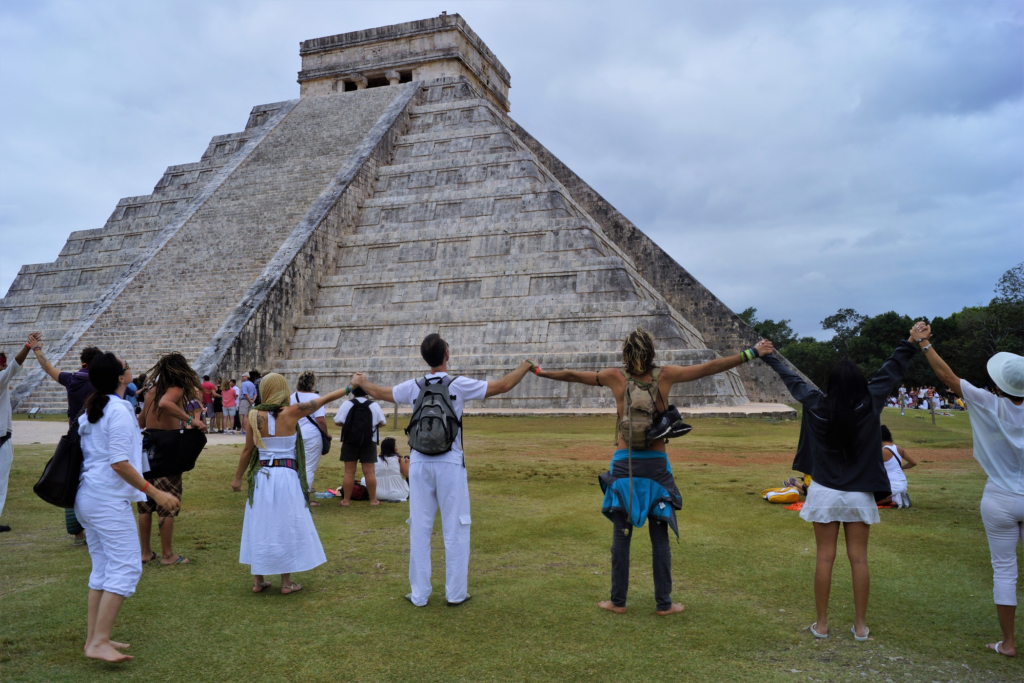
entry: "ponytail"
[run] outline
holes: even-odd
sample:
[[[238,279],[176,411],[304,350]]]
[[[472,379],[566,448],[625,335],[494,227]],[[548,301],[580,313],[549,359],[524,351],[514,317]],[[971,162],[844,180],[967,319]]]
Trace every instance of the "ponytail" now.
[[[89,378],[90,382],[96,390],[86,401],[86,412],[88,421],[93,424],[97,423],[102,417],[109,400],[109,394],[115,393],[120,383],[120,378],[125,372],[125,365],[113,352],[98,353],[89,364]]]

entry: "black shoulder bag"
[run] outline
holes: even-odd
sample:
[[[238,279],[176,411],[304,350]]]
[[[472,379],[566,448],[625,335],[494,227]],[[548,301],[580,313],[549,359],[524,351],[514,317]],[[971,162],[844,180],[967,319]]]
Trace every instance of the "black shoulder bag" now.
[[[318,423],[312,419],[312,416],[305,416],[308,421],[320,431],[321,439],[321,455],[327,455],[330,451],[333,437],[327,432],[321,429]],[[294,397],[297,404],[298,402],[297,392]]]
[[[44,501],[61,508],[73,508],[79,485],[84,457],[81,447],[77,420],[75,420],[66,434],[61,437],[54,454],[45,466],[42,475],[33,487],[33,492]]]

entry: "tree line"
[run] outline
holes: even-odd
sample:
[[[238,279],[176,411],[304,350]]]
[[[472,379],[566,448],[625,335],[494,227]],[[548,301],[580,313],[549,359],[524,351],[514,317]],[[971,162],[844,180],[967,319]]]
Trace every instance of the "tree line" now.
[[[929,319],[925,316],[912,317],[892,311],[869,317],[849,308],[840,309],[820,322],[822,329],[834,332],[831,339],[821,341],[809,336],[800,337],[790,326],[790,320],[757,319],[757,308],[749,308],[738,314],[763,337],[773,342],[776,349],[822,389],[826,388],[828,375],[836,362],[842,359],[851,359],[870,377],[890,355],[899,340],[907,338],[908,331],[915,320],[924,320],[931,325],[935,343],[944,358],[959,376],[983,388],[992,384],[985,366],[992,354],[1003,351],[1024,355],[1024,261],[1004,273],[995,285],[993,298],[987,305],[966,307],[945,317]],[[906,379],[907,386],[938,386],[939,382],[923,355],[914,355]]]

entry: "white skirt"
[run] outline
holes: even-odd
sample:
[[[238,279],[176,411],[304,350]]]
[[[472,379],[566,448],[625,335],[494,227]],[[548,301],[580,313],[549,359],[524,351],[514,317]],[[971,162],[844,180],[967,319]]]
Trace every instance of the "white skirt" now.
[[[848,492],[835,490],[812,481],[807,491],[807,495],[800,515],[805,521],[821,523],[842,522],[862,522],[868,524],[874,524],[880,521],[879,512],[872,493],[866,492]]]
[[[297,471],[286,467],[264,468],[257,473],[252,506],[246,501],[244,516],[239,562],[250,565],[252,575],[271,575],[307,571],[326,562],[326,557],[309,510],[306,506]]]

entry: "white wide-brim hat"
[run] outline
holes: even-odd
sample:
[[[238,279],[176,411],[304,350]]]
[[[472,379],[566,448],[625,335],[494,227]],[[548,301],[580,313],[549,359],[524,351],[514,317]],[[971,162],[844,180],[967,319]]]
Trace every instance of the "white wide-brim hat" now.
[[[990,358],[987,364],[987,371],[995,383],[1004,393],[1016,397],[1024,397],[1024,357],[1006,352],[999,352]]]

